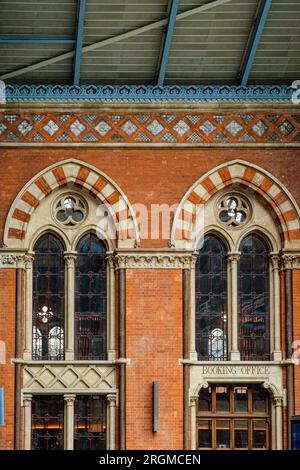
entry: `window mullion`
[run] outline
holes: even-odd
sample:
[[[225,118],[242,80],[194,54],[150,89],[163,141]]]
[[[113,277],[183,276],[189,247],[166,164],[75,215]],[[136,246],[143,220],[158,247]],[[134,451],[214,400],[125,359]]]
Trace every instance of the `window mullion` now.
[[[70,251],[64,253],[65,265],[65,300],[66,298],[65,307],[65,335],[66,339],[65,354],[65,360],[74,360],[74,323],[75,301],[75,265],[77,253]]]

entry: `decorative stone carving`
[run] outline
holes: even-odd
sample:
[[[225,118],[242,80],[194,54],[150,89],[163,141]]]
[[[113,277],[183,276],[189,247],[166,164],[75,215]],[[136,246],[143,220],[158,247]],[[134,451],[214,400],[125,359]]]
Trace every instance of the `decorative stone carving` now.
[[[300,253],[291,253],[287,254],[283,254],[281,258],[281,267],[283,270],[288,269],[300,269]]]
[[[0,254],[0,268],[20,268],[24,267],[24,263],[26,258],[24,253],[4,253]]]
[[[195,266],[197,258],[197,254],[195,253],[186,254],[178,253],[131,253],[125,254],[117,254],[115,257],[115,263],[116,269],[125,268],[130,269],[139,268],[143,269],[147,268],[152,269],[190,269]]]
[[[51,365],[47,364],[39,364],[35,365],[31,364],[24,367],[24,391],[27,393],[49,390],[50,391],[69,391],[88,390],[92,393],[101,391],[114,390],[116,386],[115,371],[115,367],[91,364],[86,364],[82,365],[76,364],[72,365],[60,364],[55,364]]]

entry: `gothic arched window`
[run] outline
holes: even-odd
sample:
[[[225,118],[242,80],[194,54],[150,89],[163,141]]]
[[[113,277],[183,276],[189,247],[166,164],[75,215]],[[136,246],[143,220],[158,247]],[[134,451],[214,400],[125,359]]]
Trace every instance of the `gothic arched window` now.
[[[77,254],[75,278],[75,358],[81,360],[85,359],[102,360],[107,358],[107,343],[106,339],[107,325],[107,281],[106,248],[104,243],[93,234],[86,234],[79,242],[77,248]]]
[[[207,235],[204,240],[204,244],[200,251],[196,266],[196,348],[199,360],[227,360],[227,268],[225,247],[221,241],[216,237],[212,235]]]
[[[265,241],[260,237],[252,233],[243,240],[240,248],[241,254],[239,265],[238,275],[239,325],[239,348],[242,360],[266,360],[270,359],[270,342],[269,293],[269,250]]]
[[[34,248],[35,254],[33,265],[33,321],[32,356],[34,360],[57,360],[64,359],[64,290],[65,279],[64,260],[63,256],[64,250],[63,246],[59,239],[51,233],[46,233],[36,243]],[[55,335],[55,348],[53,341]]]

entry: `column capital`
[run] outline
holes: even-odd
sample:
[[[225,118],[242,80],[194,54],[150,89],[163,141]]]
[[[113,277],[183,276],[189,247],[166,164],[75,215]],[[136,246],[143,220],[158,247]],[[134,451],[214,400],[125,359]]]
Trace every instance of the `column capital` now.
[[[108,394],[107,396],[107,400],[110,407],[112,406],[116,406],[117,402],[117,398],[116,394]]]
[[[300,253],[298,252],[283,252],[281,258],[281,266],[282,270],[296,269],[300,269]]]
[[[279,253],[277,252],[271,252],[269,255],[272,267],[275,270],[279,270],[280,268],[281,258]]]
[[[25,269],[30,269],[32,266],[35,256],[35,252],[31,251],[32,252],[27,252],[27,253],[24,258],[25,258],[24,261]]]
[[[241,254],[241,252],[228,252],[227,254],[227,258],[229,262],[238,262],[240,258]]]
[[[22,403],[23,401],[23,406],[26,407],[31,406],[31,402],[32,402],[33,395],[29,394],[25,394],[24,396],[23,394],[23,398]]]
[[[273,400],[275,407],[282,407],[283,405],[283,396],[279,395],[281,396],[274,395],[276,396],[273,396]]]
[[[76,395],[74,394],[64,394],[64,400],[67,406],[73,406],[73,404],[76,398]]]
[[[65,251],[64,254],[64,258],[68,267],[71,266],[73,266],[75,261],[76,261],[77,257],[77,252],[73,251]]]

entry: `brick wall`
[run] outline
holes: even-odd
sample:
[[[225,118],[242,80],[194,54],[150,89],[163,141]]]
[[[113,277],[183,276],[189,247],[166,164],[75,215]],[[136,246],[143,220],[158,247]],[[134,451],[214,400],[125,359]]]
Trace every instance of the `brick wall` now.
[[[169,270],[133,269],[126,272],[126,357],[131,359],[131,364],[126,369],[126,449],[183,449],[183,394],[182,367],[178,363],[178,359],[182,357],[182,274],[180,270]],[[159,381],[159,429],[158,433],[153,433],[153,422],[152,381]]]
[[[4,387],[5,411],[5,425],[0,427],[0,450],[12,450],[14,446],[14,366],[10,363],[12,358],[15,357],[15,300],[16,278],[16,271],[13,269],[0,269],[0,340],[5,342],[6,348],[6,363],[3,365],[0,364],[0,387]]]

